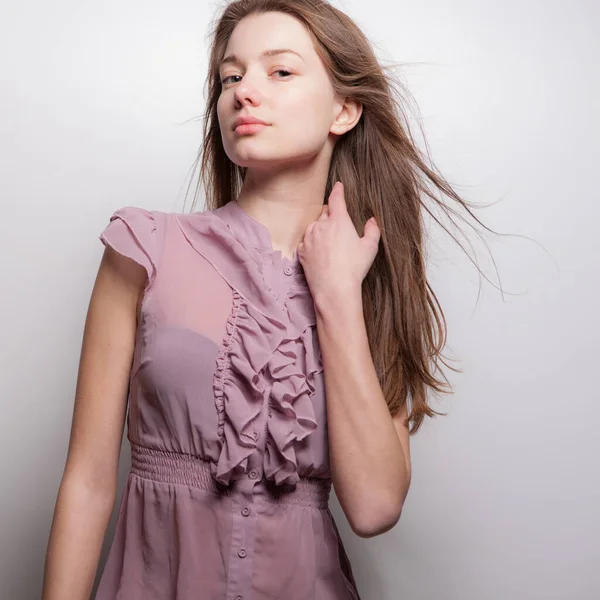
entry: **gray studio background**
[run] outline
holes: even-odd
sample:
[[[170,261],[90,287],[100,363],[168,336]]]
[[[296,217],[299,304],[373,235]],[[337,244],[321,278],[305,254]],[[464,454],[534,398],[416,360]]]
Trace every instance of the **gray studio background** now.
[[[369,600],[597,600],[600,596],[599,342],[600,242],[599,200],[600,8],[594,0],[474,2],[469,0],[405,2],[348,0],[334,3],[355,18],[376,45],[381,60],[410,63],[402,71],[420,109],[433,160],[464,197],[478,203],[500,202],[476,213],[493,229],[530,238],[487,236],[506,296],[483,280],[480,298],[478,272],[446,234],[434,229],[430,278],[448,319],[450,356],[462,360],[463,374],[448,373],[456,392],[433,406],[449,415],[428,421],[412,441],[413,481],[400,523],[388,533],[366,541],[353,535],[334,496],[332,508],[352,561],[361,593]],[[0,3],[0,262],[1,286],[0,403],[0,600],[39,599],[47,539],[66,454],[81,341],[88,302],[103,249],[98,237],[115,208],[130,205],[175,212],[191,208],[184,195],[200,138],[206,56],[205,36],[217,4],[196,1],[106,0],[100,3],[32,0]],[[497,287],[496,272],[483,244],[471,235],[481,267]],[[118,499],[127,473],[129,454],[124,436]],[[103,564],[114,527],[114,514],[101,557]]]

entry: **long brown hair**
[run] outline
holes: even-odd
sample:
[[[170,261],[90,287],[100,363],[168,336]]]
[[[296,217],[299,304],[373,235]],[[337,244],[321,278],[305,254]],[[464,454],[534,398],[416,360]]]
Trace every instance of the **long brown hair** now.
[[[405,115],[404,96],[411,97],[402,82],[378,62],[368,39],[351,18],[324,0],[237,0],[226,4],[215,21],[211,36],[209,67],[206,83],[208,90],[202,145],[196,163],[201,160],[200,178],[193,203],[201,183],[204,187],[207,210],[213,210],[238,197],[246,169],[235,164],[225,154],[217,114],[217,104],[221,91],[218,63],[223,57],[229,37],[240,20],[253,13],[276,11],[291,15],[304,24],[328,73],[335,92],[343,97],[352,97],[362,104],[363,112],[356,126],[338,139],[332,155],[324,203],[337,179],[342,181],[348,212],[361,236],[367,220],[374,215],[381,232],[379,251],[363,285],[363,305],[372,357],[391,416],[410,400],[410,410],[405,424],[414,435],[426,416],[443,415],[428,406],[427,392],[452,393],[452,388],[439,363],[456,372],[463,371],[449,365],[441,352],[446,343],[446,321],[438,300],[426,278],[424,235],[425,211],[464,249],[462,245],[434,214],[423,199],[426,195],[451,218],[460,213],[437,198],[429,186],[441,191],[487,230],[491,231],[470,211],[477,206],[460,197],[434,166],[428,166],[426,158],[414,141]]]

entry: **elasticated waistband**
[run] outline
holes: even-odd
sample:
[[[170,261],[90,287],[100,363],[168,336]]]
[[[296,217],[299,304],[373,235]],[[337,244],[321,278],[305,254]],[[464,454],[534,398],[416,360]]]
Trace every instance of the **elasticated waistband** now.
[[[165,483],[179,484],[199,488],[219,495],[230,496],[234,492],[231,487],[220,483],[212,477],[210,462],[194,455],[150,448],[130,442],[131,452],[131,473],[143,478]],[[302,478],[294,485],[278,485],[269,480],[264,478],[255,485],[261,487],[263,499],[270,502],[294,504],[318,508],[327,508],[332,483],[331,479],[311,478]]]

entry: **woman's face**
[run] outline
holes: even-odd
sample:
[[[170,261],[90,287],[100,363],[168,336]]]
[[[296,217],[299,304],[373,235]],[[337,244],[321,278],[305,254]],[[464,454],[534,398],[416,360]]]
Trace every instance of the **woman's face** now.
[[[224,148],[230,160],[240,166],[263,169],[288,163],[311,160],[324,149],[330,133],[342,133],[336,129],[336,121],[344,105],[336,99],[324,67],[313,46],[311,38],[300,22],[292,16],[277,12],[250,15],[239,22],[229,39],[224,56],[235,56],[236,62],[225,62],[220,66],[221,94],[218,101],[217,112]],[[241,116],[253,116],[268,123],[251,134],[233,130],[234,120]],[[286,52],[271,56],[262,55],[266,50],[287,49],[299,53]]]

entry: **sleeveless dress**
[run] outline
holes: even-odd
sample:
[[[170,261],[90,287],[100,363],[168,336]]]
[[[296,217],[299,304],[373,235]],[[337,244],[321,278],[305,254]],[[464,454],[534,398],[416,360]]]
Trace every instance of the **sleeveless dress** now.
[[[99,240],[145,267],[148,277],[138,324],[128,392],[127,435],[131,450],[131,467],[119,504],[117,524],[94,600],[360,600],[349,561],[328,504],[332,484],[329,462],[324,381],[313,300],[298,257],[290,259],[273,249],[269,229],[246,213],[234,200],[215,210],[186,214],[168,213],[127,206],[115,211]]]

